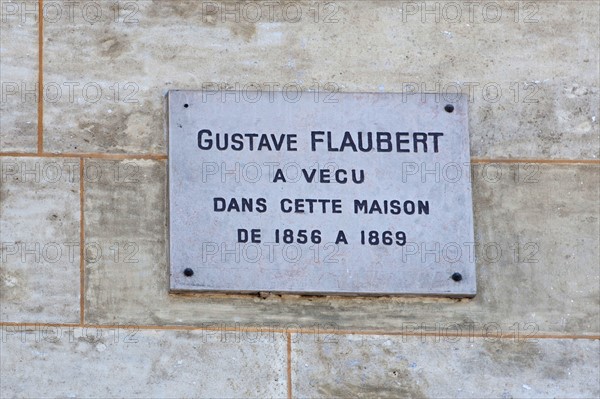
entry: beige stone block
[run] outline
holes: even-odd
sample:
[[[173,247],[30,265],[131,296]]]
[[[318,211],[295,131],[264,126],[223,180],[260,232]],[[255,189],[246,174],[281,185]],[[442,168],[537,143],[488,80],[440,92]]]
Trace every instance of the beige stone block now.
[[[150,160],[104,161],[86,161],[87,167],[103,171],[100,178],[85,183],[85,243],[96,243],[111,256],[98,259],[94,251],[89,254],[85,269],[85,291],[86,321],[92,323],[135,323],[153,325],[257,325],[267,327],[337,330],[384,331],[398,332],[426,330],[439,326],[453,330],[475,328],[483,334],[486,330],[505,335],[517,328],[528,334],[598,334],[600,330],[598,315],[599,298],[598,205],[598,165],[511,164],[485,164],[472,167],[476,244],[461,242],[462,256],[477,256],[478,292],[475,298],[461,300],[437,298],[352,298],[277,296],[178,295],[169,293],[167,250],[166,162]],[[113,248],[120,248],[120,258],[115,260]],[[420,249],[414,256],[428,256],[425,249]],[[444,256],[441,243],[436,256]],[[199,220],[198,229],[204,227]]]
[[[79,160],[63,158],[23,158],[1,157],[0,162],[0,315],[2,322],[19,322],[74,323],[79,322],[80,296],[80,249],[79,245],[80,229]]]
[[[262,337],[252,334],[238,336],[230,331],[222,337],[220,332],[196,331],[160,331],[129,328],[100,329],[90,328],[32,328],[28,331],[3,326],[0,356],[1,374],[0,387],[3,397],[81,397],[178,398],[222,397],[233,398],[262,397],[285,397],[287,392],[286,341],[281,336]]]
[[[4,0],[0,2],[0,109],[0,152],[37,152],[37,124],[38,108],[37,102],[38,86],[38,0],[11,1]]]
[[[600,393],[600,367],[598,354],[600,343],[596,340],[541,339],[535,340],[525,340],[438,336],[418,337],[343,335],[332,337],[325,342],[322,337],[317,337],[294,335],[292,349],[292,384],[294,397],[361,398],[397,398],[401,397],[438,398],[442,397],[475,398],[597,397]]]
[[[333,92],[389,92],[442,91],[441,102],[451,101],[456,91],[470,95],[470,130],[474,157],[598,159],[599,120],[598,45],[599,12],[596,1],[553,1],[518,3],[501,1],[474,7],[472,2],[404,2],[402,1],[295,2],[287,8],[280,1],[271,10],[264,4],[250,10],[245,2],[139,2],[127,9],[114,9],[113,3],[101,3],[101,17],[92,24],[80,16],[45,24],[45,79],[62,87],[62,97],[45,104],[46,150],[54,152],[166,153],[164,95],[170,89],[240,89],[285,90],[293,93],[296,88],[321,92],[316,101],[324,101]],[[424,7],[439,7],[430,15]],[[73,46],[82,51],[72,53]]]

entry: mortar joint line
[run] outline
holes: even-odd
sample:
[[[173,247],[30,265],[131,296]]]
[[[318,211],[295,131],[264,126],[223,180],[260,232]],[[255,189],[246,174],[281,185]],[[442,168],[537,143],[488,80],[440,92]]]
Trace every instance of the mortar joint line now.
[[[0,152],[0,157],[29,157],[52,158],[80,158],[93,159],[116,160],[135,160],[139,159],[150,160],[168,160],[167,154],[121,154],[99,153],[59,153],[39,152],[35,153],[27,152]],[[511,159],[475,158],[470,159],[471,164],[544,164],[567,165],[586,165],[600,165],[600,160],[590,159],[533,159],[519,158]]]
[[[78,323],[14,322],[2,321],[0,326],[42,327],[55,328],[71,328],[75,327],[86,328],[109,329],[151,330],[162,331],[215,331],[234,332],[242,330],[251,333],[259,333],[267,331],[271,333],[279,333],[285,336],[295,334],[315,335],[324,334],[333,336],[350,335],[381,336],[410,337],[435,337],[472,338],[493,340],[494,339],[512,339],[520,341],[534,339],[573,339],[600,340],[600,335],[555,334],[531,334],[526,336],[516,337],[514,333],[491,334],[487,333],[456,333],[446,332],[442,334],[435,331],[404,331],[396,330],[390,331],[342,329],[338,330],[317,332],[313,329],[307,328],[290,328],[282,329],[268,328],[264,329],[248,327],[215,327],[184,325],[164,325],[110,324]]]
[[[79,173],[80,184],[79,188],[80,216],[80,263],[79,267],[80,279],[80,325],[84,326],[85,314],[84,306],[85,302],[85,273],[85,268],[84,259],[85,253],[84,216],[84,158],[80,158]]]
[[[288,399],[293,399],[292,386],[292,342],[291,333],[287,331],[286,335],[287,357],[287,393]]]
[[[38,85],[37,108],[37,151],[38,155],[43,154],[43,114],[44,110],[43,97],[43,86],[44,82],[43,71],[43,34],[44,30],[43,5],[43,0],[38,0]]]

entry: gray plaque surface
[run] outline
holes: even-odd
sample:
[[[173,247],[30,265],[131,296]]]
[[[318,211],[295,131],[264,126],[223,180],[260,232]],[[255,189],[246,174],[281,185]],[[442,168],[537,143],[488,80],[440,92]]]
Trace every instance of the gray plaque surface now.
[[[326,95],[322,93],[172,91],[168,94],[170,282],[173,291],[260,292],[381,295],[395,294],[473,296],[476,291],[467,101],[463,96],[450,104],[433,94],[341,93]]]

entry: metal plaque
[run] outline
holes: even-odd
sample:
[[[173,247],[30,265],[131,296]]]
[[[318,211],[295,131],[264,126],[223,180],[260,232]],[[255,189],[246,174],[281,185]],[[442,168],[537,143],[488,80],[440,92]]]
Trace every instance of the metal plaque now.
[[[170,284],[173,291],[231,292],[244,293],[262,292],[353,295],[379,295],[402,294],[464,297],[476,294],[476,287],[467,103],[464,97],[448,103],[435,94],[279,92],[231,92],[171,91],[168,95]]]

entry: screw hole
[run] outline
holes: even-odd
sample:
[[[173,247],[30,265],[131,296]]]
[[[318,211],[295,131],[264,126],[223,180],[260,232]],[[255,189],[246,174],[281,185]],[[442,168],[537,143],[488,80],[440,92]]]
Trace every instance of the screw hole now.
[[[461,274],[456,272],[452,274],[451,279],[456,282],[458,282],[462,280],[463,278]]]
[[[454,106],[450,104],[447,104],[444,108],[446,112],[451,113],[454,111]]]
[[[194,271],[190,268],[186,268],[183,273],[186,277],[190,277],[194,275]]]
[[[190,105],[186,103],[185,105],[184,103],[184,108],[188,108],[189,106]]]

